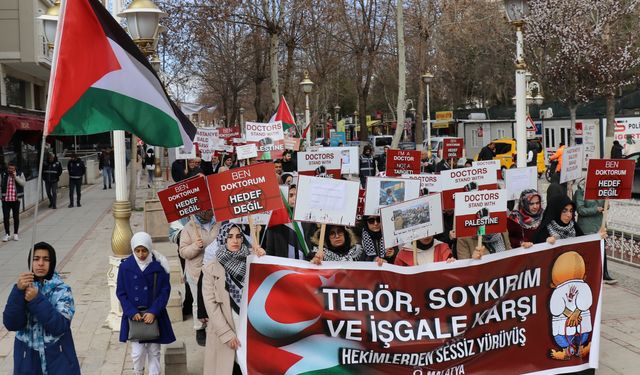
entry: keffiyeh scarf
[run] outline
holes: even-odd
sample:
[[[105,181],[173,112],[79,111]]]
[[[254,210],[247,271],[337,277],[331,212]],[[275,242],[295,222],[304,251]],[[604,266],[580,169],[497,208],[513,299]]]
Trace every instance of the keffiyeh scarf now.
[[[496,253],[502,252],[506,250],[504,239],[501,233],[494,233],[493,234],[483,235],[482,239],[483,244],[491,254]]]
[[[356,245],[351,247],[346,254],[341,254],[334,252],[330,250],[326,247],[324,249],[324,255],[323,260],[328,261],[360,261],[362,258],[364,253],[363,249],[360,245]],[[315,248],[316,253],[317,252],[318,248]]]
[[[226,243],[229,231],[235,227],[239,229],[243,233],[241,225],[230,223],[222,224],[216,240],[218,247],[215,256],[225,270],[226,278],[225,286],[230,296],[232,309],[239,314],[239,309],[246,271],[246,260],[251,252],[245,240],[239,250],[234,252],[227,249]]]
[[[560,225],[553,219],[547,226],[547,231],[548,229],[549,234],[557,239],[561,239],[572,238],[576,236],[575,223],[572,219],[568,224],[564,226]]]
[[[363,229],[362,236],[362,246],[366,255],[372,257],[378,257],[385,258],[385,251],[382,237],[378,231],[378,237],[368,231]]]

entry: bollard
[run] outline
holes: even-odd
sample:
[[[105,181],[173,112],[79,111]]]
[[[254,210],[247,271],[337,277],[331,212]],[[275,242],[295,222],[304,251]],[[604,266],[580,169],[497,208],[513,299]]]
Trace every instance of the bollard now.
[[[185,345],[183,341],[178,340],[174,342],[165,346],[164,361],[165,365],[165,369],[164,373],[174,375],[187,375],[187,360],[186,349]]]

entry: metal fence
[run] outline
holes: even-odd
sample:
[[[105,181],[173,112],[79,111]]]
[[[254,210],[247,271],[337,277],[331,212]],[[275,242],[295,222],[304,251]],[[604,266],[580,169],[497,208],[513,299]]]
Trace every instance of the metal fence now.
[[[609,230],[608,235],[605,241],[605,251],[609,258],[620,262],[638,267],[640,267],[640,236],[636,234],[621,231]]]

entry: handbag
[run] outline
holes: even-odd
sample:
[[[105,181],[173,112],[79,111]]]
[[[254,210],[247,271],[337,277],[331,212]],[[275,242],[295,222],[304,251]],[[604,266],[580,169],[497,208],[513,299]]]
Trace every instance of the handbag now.
[[[133,341],[150,341],[158,339],[160,336],[158,321],[157,316],[153,323],[148,324],[143,321],[135,321],[129,318],[129,327],[128,340]],[[154,276],[153,288],[152,293],[152,297],[155,298],[156,293],[157,273]],[[143,315],[147,312],[146,307],[142,308],[139,307],[139,312]]]

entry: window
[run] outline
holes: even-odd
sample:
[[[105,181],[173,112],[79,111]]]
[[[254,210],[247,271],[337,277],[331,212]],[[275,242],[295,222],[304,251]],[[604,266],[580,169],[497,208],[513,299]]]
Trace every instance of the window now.
[[[13,105],[17,106],[26,107],[26,82],[9,76],[5,76],[5,81],[7,97],[7,105]]]
[[[34,109],[39,110],[45,110],[45,109],[42,102],[43,94],[44,89],[43,86],[35,85],[36,84],[33,85],[34,91]]]
[[[504,138],[506,137],[505,130],[506,129],[497,129],[496,134],[497,132],[497,137],[495,138]]]
[[[502,143],[496,142],[495,144],[496,148],[495,151],[496,155],[502,154],[506,154],[511,153],[511,144],[509,143]]]
[[[394,137],[379,137],[377,138],[376,139],[376,146],[390,146],[392,142],[393,138]]]

